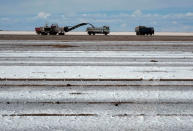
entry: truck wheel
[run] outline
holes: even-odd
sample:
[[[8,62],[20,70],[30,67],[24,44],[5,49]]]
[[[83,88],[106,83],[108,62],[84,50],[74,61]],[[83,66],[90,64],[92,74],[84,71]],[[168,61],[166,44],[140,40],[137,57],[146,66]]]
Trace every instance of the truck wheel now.
[[[103,34],[107,35],[109,34],[105,33]]]
[[[64,33],[59,33],[59,35],[64,35]]]
[[[90,34],[92,33],[88,32],[89,35],[92,35]]]
[[[95,33],[92,34],[95,35]]]
[[[47,35],[47,33],[41,33],[41,35]]]
[[[57,33],[50,33],[50,35],[57,35]]]

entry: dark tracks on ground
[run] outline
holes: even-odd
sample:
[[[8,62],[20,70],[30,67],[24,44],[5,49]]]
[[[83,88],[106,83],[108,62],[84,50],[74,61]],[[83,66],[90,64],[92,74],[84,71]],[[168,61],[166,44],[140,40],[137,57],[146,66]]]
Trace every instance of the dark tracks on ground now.
[[[193,36],[140,36],[122,35],[110,35],[106,36],[100,35],[93,36],[83,35],[74,35],[56,36],[50,36],[32,35],[0,35],[0,40],[53,40],[70,41],[193,41]]]

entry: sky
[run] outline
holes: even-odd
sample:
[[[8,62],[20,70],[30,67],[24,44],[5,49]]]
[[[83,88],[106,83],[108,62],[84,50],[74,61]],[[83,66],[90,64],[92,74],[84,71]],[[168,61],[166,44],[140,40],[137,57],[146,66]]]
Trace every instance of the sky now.
[[[134,31],[135,27],[141,25],[154,27],[156,31],[163,32],[193,32],[193,0],[0,0],[0,30],[24,30],[29,31],[34,30],[34,27],[39,26],[43,26],[47,23],[48,24],[57,23],[61,26],[70,26],[78,24],[83,22],[87,22],[97,26],[109,25],[112,31],[119,32],[121,31],[126,32],[130,32]],[[81,27],[75,31],[85,31],[86,27]]]

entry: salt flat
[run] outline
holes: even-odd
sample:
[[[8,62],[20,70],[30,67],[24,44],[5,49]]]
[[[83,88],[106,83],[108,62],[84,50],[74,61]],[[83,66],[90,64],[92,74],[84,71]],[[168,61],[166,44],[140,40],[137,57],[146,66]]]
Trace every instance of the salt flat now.
[[[134,41],[108,41],[104,42],[92,41],[93,42],[75,41],[66,42],[60,41],[49,41],[17,40],[13,41],[7,40],[0,40],[0,88],[0,128],[4,130],[91,130],[95,129],[100,130],[161,130],[191,130],[193,127],[193,99],[192,95],[193,91],[193,42],[189,41],[185,42],[181,41],[162,42]]]

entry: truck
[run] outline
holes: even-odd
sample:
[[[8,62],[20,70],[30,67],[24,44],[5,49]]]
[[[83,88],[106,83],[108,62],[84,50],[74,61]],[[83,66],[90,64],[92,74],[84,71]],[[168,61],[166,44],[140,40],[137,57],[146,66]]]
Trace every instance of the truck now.
[[[110,33],[110,29],[109,26],[97,27],[93,27],[95,26],[91,27],[88,27],[87,30],[86,30],[89,35],[101,34],[108,35]]]
[[[135,29],[136,35],[153,35],[154,33],[154,28],[152,27],[141,26],[137,26]]]
[[[56,34],[60,35],[64,35],[65,34],[64,29],[64,27],[59,27],[58,24],[53,24],[50,26],[49,27],[47,23],[44,27],[36,27],[35,30],[38,35],[58,35]]]
[[[65,35],[65,33],[73,30],[82,26],[89,25],[93,28],[95,27],[91,24],[89,23],[81,23],[74,26],[71,26],[59,27],[58,24],[53,24],[50,26],[49,27],[47,23],[45,26],[41,27],[36,27],[35,30],[38,35]]]

